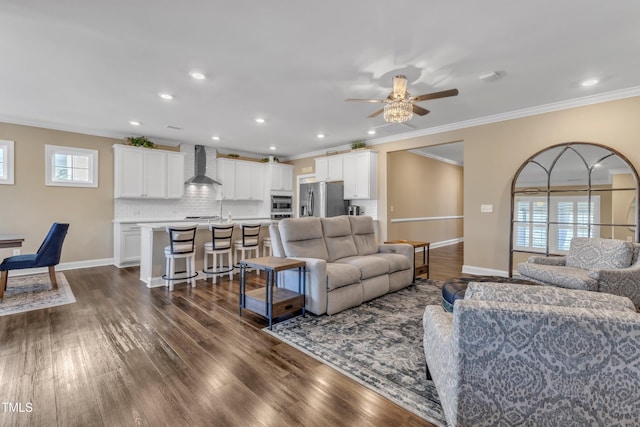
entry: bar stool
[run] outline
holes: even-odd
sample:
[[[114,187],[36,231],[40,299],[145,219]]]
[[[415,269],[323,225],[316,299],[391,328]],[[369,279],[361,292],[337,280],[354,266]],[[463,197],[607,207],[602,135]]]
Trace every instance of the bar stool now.
[[[259,242],[260,224],[255,225],[241,224],[240,226],[242,234],[242,239],[234,241],[235,257],[235,266],[238,267],[241,260],[247,259],[247,251],[250,257],[253,253],[255,257],[259,257]],[[242,253],[240,257],[238,257],[238,252]],[[257,275],[259,270],[255,269]]]
[[[272,256],[272,252],[271,239],[270,237],[264,237],[262,243],[262,255],[265,256]]]
[[[221,276],[229,272],[229,279],[233,279],[233,271],[234,267],[232,249],[232,237],[234,226],[233,224],[217,225],[209,224],[209,230],[211,231],[212,241],[204,243],[204,265],[203,272],[212,276],[212,283],[216,283],[217,277]],[[212,268],[208,263],[209,255],[212,255]],[[224,255],[227,255],[228,265],[223,264]],[[217,262],[218,257],[219,263]]]
[[[197,227],[196,225],[191,225],[177,226],[167,226],[166,230],[169,235],[169,240],[170,244],[164,248],[166,263],[166,273],[162,277],[165,281],[165,285],[170,291],[174,291],[173,280],[186,280],[188,284],[191,283],[192,287],[196,287],[196,282],[195,278],[198,274],[195,268],[195,257],[196,253],[195,244],[195,238]],[[175,263],[176,259],[185,259],[185,271],[176,271]],[[180,277],[176,276],[178,274],[182,275]]]

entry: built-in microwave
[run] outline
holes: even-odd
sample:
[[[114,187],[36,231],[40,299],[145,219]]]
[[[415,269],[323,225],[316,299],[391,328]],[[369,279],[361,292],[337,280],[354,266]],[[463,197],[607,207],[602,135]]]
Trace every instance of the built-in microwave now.
[[[271,195],[271,213],[278,212],[292,212],[292,196],[278,195]]]

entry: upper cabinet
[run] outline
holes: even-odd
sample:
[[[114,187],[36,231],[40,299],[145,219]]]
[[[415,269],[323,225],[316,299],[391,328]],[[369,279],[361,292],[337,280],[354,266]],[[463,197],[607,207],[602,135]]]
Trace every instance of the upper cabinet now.
[[[154,198],[158,199],[181,198],[184,192],[184,153],[173,152],[161,150],[132,147],[121,145],[114,145],[114,198]]]
[[[275,163],[271,163],[267,165],[267,166],[270,177],[269,181],[270,183],[270,190],[283,191],[293,191],[293,166],[291,165]]]
[[[377,153],[372,151],[366,151],[348,153],[342,156],[343,164],[344,200],[370,199],[377,199]]]
[[[315,175],[317,181],[343,181],[343,155],[334,155],[315,159]]]
[[[222,158],[218,158],[216,162],[217,178],[222,184],[222,191],[218,192],[218,199],[231,200],[263,200],[264,196],[264,165],[260,163]]]

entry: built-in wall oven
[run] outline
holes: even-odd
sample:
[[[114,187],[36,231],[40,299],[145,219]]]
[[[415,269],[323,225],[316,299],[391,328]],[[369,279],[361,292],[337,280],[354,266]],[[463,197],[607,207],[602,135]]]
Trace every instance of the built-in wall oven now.
[[[272,194],[271,197],[271,219],[278,219],[291,218],[293,213],[292,200],[292,195]]]

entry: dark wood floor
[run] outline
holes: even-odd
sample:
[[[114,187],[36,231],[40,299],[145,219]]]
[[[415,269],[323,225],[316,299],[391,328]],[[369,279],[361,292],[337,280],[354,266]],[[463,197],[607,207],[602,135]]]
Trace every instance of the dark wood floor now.
[[[293,425],[316,426],[424,426],[429,424],[338,372],[261,331],[267,324],[263,318],[249,314],[238,317],[238,281],[221,280],[215,285],[200,280],[194,290],[179,284],[171,294],[163,288],[148,289],[138,281],[138,268],[119,269],[109,266],[64,272],[78,301],[74,304],[20,314],[0,317],[0,426],[118,426],[141,425],[158,426]],[[431,250],[431,278],[444,279],[460,274],[463,248],[460,244]],[[247,287],[263,286],[262,279],[254,279]]]

